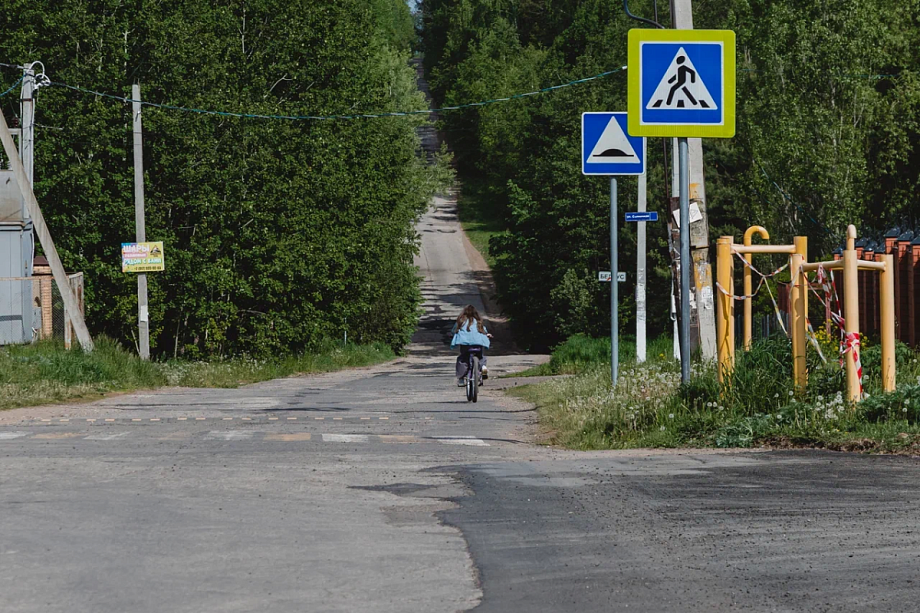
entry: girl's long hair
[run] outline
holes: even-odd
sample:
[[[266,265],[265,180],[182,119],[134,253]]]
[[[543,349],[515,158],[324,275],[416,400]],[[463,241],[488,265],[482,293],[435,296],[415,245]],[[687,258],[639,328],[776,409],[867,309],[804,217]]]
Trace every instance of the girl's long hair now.
[[[467,325],[475,320],[478,332],[485,335],[485,329],[482,323],[480,315],[474,306],[468,304],[457,319],[457,330],[467,329],[463,327]]]

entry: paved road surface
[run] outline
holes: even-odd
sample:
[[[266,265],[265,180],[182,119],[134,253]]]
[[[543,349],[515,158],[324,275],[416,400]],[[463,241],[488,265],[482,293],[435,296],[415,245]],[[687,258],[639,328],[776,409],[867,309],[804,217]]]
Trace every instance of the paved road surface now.
[[[470,610],[503,612],[918,611],[920,571],[920,466],[915,459],[819,453],[577,453],[532,446],[533,411],[488,388],[478,404],[467,404],[452,380],[452,356],[444,345],[445,333],[460,304],[483,306],[474,265],[466,258],[452,200],[444,197],[420,223],[426,311],[408,357],[380,367],[268,382],[236,390],[175,389],[113,397],[94,404],[0,412],[0,612],[19,612],[449,612]],[[511,354],[491,357],[494,374],[523,368],[541,358]]]

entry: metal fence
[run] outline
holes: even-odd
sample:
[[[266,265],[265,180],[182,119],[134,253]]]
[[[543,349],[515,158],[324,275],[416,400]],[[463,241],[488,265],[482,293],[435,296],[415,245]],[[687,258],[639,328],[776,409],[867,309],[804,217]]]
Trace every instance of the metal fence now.
[[[915,348],[920,346],[920,231],[902,231],[894,230],[877,240],[863,238],[856,241],[855,246],[857,257],[863,260],[881,262],[887,254],[893,255],[894,266],[895,332],[897,340]],[[859,329],[862,334],[871,336],[881,334],[880,294],[880,277],[869,271],[860,271],[857,276],[859,303]],[[812,295],[809,299],[809,320],[816,330],[822,324],[833,337],[837,334],[837,325],[832,321],[830,309],[837,310],[842,308],[837,299],[842,300],[844,293],[843,274],[835,274],[833,280],[829,304],[825,306]],[[758,331],[762,337],[781,331],[775,315],[764,314],[753,317],[753,336],[758,339]],[[789,283],[775,283],[776,301],[788,331],[789,295]],[[742,318],[739,314],[736,318],[736,339],[740,344],[742,336]],[[842,258],[842,251],[838,249],[834,254],[834,259]]]
[[[54,339],[63,342],[66,348],[70,348],[74,334],[73,326],[56,283],[50,275],[28,277],[12,277],[0,278],[0,345],[28,343],[40,340]],[[68,274],[68,282],[76,297],[81,313],[85,306],[83,273]]]

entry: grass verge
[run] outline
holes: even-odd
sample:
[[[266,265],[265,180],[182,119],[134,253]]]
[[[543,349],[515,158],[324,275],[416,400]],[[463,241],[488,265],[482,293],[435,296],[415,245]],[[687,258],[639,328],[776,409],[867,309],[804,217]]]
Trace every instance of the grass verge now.
[[[238,359],[210,362],[171,361],[162,363],[143,361],[110,339],[98,338],[93,353],[85,353],[79,350],[65,350],[60,344],[48,343],[0,348],[0,410],[80,399],[91,399],[110,392],[122,392],[166,386],[209,387],[232,387],[297,374],[325,372],[351,367],[366,366],[385,362],[395,357],[391,349],[383,345],[360,345],[336,346],[331,344],[314,353],[271,360]]]
[[[508,377],[550,376],[555,375],[574,375],[602,365],[609,369],[611,350],[610,338],[593,338],[580,334],[572,336],[553,350],[549,361]],[[670,338],[662,337],[647,343],[647,356],[654,361],[663,360],[672,353],[672,342]],[[634,340],[630,337],[620,338],[619,347],[620,362],[627,365],[635,363],[636,348]]]
[[[490,268],[494,267],[495,261],[489,250],[489,242],[492,237],[504,231],[504,223],[495,206],[485,185],[474,180],[467,180],[460,190],[458,201],[458,215],[465,233],[472,244],[483,257]]]
[[[750,352],[738,352],[736,367],[729,385],[720,386],[713,365],[694,364],[692,382],[681,387],[678,362],[662,358],[663,351],[649,352],[650,360],[643,364],[623,363],[617,388],[612,390],[606,354],[603,361],[578,360],[586,355],[600,356],[601,352],[585,353],[590,341],[576,339],[558,348],[547,370],[573,370],[575,375],[518,388],[510,392],[537,404],[541,423],[551,443],[581,449],[656,447],[812,447],[845,450],[920,453],[920,362],[917,354],[902,346],[897,350],[899,388],[893,393],[882,393],[879,378],[880,355],[877,346],[864,349],[862,359],[867,375],[864,384],[868,397],[853,407],[843,399],[844,376],[836,361],[823,364],[816,354],[809,356],[809,386],[803,394],[796,394],[791,379],[791,351],[787,339],[777,338],[756,343]]]

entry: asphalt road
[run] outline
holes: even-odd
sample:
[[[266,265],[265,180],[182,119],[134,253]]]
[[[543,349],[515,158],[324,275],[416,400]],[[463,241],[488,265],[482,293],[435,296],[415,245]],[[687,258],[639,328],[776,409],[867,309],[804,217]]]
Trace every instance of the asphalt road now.
[[[626,452],[580,453],[534,446],[534,409],[497,392],[494,385],[514,385],[514,379],[490,380],[478,404],[467,403],[453,381],[453,357],[444,342],[461,305],[472,302],[490,314],[481,294],[489,281],[468,257],[451,196],[440,198],[419,224],[423,250],[417,262],[425,278],[425,312],[407,357],[379,367],[272,381],[234,390],[173,389],[111,397],[96,403],[0,412],[0,612],[416,612],[495,611],[506,612],[920,611],[919,464],[915,459],[812,452]],[[521,369],[544,358],[511,354],[509,343],[489,357],[493,376]]]

